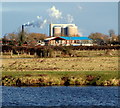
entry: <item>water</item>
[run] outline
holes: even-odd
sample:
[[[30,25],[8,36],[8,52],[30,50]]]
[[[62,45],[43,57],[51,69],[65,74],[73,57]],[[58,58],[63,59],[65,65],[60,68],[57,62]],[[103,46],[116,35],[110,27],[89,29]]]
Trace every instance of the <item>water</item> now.
[[[94,86],[86,87],[71,87],[59,86],[55,86],[53,87],[3,87],[3,103],[2,101],[3,106],[115,106],[113,107],[118,106],[118,87],[92,87]]]

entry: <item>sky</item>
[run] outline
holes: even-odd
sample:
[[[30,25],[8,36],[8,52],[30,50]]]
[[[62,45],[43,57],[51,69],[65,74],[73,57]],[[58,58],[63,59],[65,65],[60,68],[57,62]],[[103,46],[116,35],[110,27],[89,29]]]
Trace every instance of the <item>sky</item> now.
[[[0,12],[2,12],[2,34],[0,34],[0,35],[4,36],[6,33],[10,33],[17,32],[20,30],[21,30],[21,25],[25,24],[25,28],[28,32],[43,33],[49,35],[49,24],[52,23],[71,23],[76,24],[77,27],[78,25],[79,34],[82,36],[89,36],[91,32],[92,33],[98,32],[102,33],[107,34],[110,29],[113,29],[117,35],[118,33],[118,3],[116,2],[3,2],[2,5],[2,9],[0,9]],[[0,28],[1,30],[1,25]]]

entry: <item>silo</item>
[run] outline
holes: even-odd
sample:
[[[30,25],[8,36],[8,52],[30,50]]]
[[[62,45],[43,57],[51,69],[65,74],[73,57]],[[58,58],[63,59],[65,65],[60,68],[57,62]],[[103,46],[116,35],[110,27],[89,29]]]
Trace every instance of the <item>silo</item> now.
[[[57,26],[55,27],[53,27],[53,35],[56,36],[60,36],[61,34],[61,27]]]
[[[67,29],[67,35],[69,36],[73,36],[75,32],[74,27],[75,26],[68,26]]]
[[[78,31],[77,32],[77,27],[75,26],[68,26],[67,29],[67,35],[69,36],[73,36],[77,35]]]
[[[74,26],[74,27],[75,34],[73,35],[78,35],[78,30],[77,26]]]

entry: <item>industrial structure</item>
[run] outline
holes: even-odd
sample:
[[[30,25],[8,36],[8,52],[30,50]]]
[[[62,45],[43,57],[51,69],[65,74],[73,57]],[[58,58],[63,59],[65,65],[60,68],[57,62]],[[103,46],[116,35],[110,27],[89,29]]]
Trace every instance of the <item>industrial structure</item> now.
[[[53,37],[47,38],[44,40],[45,44],[46,45],[59,46],[71,46],[69,45],[76,46],[93,46],[92,41],[93,40],[87,37],[66,37],[60,36],[58,37]]]
[[[79,37],[78,34],[78,29],[76,25],[74,24],[50,24],[50,37],[49,37],[45,39],[43,39],[45,40],[41,43],[38,44],[42,46],[46,45],[59,46],[71,46],[69,45],[76,46],[93,46],[92,41],[93,40],[87,37]],[[22,25],[22,33],[24,33],[24,25]]]
[[[77,36],[78,34],[78,29],[76,25],[74,24],[50,24],[49,30],[50,28],[50,34],[48,35],[52,37],[53,35],[53,37],[60,36]]]

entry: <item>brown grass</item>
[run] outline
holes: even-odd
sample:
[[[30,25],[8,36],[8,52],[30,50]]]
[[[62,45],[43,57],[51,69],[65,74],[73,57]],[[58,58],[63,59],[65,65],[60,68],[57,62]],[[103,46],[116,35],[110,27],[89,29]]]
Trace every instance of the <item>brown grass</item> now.
[[[118,70],[118,57],[76,57],[72,58],[38,58],[22,59],[3,59],[2,62],[2,66],[1,66],[4,72],[5,71],[114,71]]]

